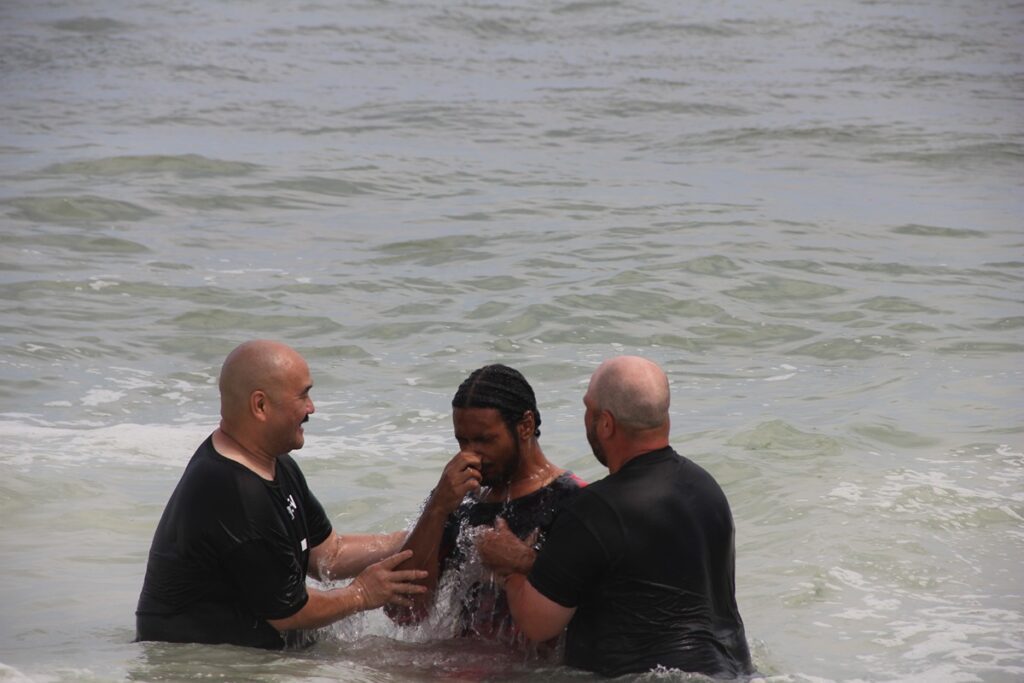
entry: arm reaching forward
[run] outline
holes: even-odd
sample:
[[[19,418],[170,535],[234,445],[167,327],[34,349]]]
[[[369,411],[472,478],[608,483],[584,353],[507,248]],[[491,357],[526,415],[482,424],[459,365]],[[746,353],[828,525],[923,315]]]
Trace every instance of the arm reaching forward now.
[[[267,620],[277,631],[318,628],[360,611],[370,610],[388,604],[408,606],[412,604],[411,596],[423,593],[427,588],[416,582],[425,578],[426,572],[419,570],[396,570],[397,566],[411,557],[411,551],[403,551],[365,568],[347,587],[329,590],[307,589],[308,601],[297,613],[283,619]]]
[[[404,530],[387,534],[349,534],[341,535],[333,533],[322,543],[310,551],[309,573],[318,580],[327,581],[356,576],[370,565],[397,553],[401,548],[406,536]]]

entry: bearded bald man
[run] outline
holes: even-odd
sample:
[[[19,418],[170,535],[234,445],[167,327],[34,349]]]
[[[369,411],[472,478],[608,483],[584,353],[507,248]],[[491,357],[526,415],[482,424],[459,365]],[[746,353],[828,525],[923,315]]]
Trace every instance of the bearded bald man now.
[[[583,489],[556,518],[545,545],[529,568],[511,567],[503,559],[520,541],[500,526],[482,535],[477,544],[485,563],[503,576],[509,605],[515,623],[531,640],[542,641],[558,635],[567,626],[565,656],[568,665],[610,676],[644,672],[661,667],[727,678],[751,675],[753,668],[735,595],[734,523],[726,496],[710,474],[694,462],[676,453],[669,444],[669,383],[663,371],[654,362],[635,356],[620,356],[604,362],[592,376],[584,398],[586,437],[597,460],[609,469],[609,476]]]

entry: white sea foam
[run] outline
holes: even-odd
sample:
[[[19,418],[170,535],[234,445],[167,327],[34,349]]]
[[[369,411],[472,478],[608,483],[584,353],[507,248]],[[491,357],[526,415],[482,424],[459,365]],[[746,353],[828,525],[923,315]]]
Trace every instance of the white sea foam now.
[[[0,662],[0,683],[49,683],[61,680],[59,676],[54,675],[36,676],[30,676],[16,668]]]
[[[74,428],[36,425],[8,419],[0,422],[0,465],[26,466],[36,462],[72,464],[103,461],[120,463],[125,465],[154,464],[181,466],[217,424],[147,425],[126,423],[109,426],[78,425]],[[300,457],[305,460],[333,460],[341,454],[351,458],[379,460],[383,457],[392,460],[420,459],[426,454],[447,452],[453,445],[450,433],[437,430],[421,431],[398,430],[393,424],[381,423],[360,434],[319,434],[307,432],[305,444]]]
[[[74,428],[31,425],[20,422],[0,421],[0,463],[15,466],[26,466],[38,462],[69,464],[113,461],[128,465],[151,464],[178,466],[184,463],[213,427],[121,424],[111,426]]]
[[[797,373],[790,372],[785,374],[768,377],[763,379],[763,381],[770,382],[780,381],[784,381],[793,378]]]
[[[858,502],[863,496],[863,489],[855,483],[849,482],[839,482],[841,483],[826,495],[830,497],[842,499],[852,503]]]
[[[94,279],[89,282],[89,287],[95,291],[99,291],[106,288],[120,285],[120,283],[116,281],[112,281],[99,279]]]
[[[81,397],[80,402],[82,405],[92,407],[110,403],[114,403],[125,396],[125,392],[106,389],[93,388],[87,391],[85,395]]]

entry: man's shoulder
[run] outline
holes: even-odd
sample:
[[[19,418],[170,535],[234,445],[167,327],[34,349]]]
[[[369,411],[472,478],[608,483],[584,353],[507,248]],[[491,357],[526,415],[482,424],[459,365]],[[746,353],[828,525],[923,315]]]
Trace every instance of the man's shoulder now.
[[[553,480],[548,486],[559,490],[574,491],[586,487],[588,483],[570,470],[566,470]]]
[[[204,440],[197,448],[187,464],[182,477],[183,480],[194,480],[201,483],[211,477],[217,477],[219,473],[227,472],[229,468],[225,467],[227,460],[216,451],[213,445],[211,436]]]
[[[608,476],[583,485],[576,489],[576,494],[573,498],[574,503],[579,503],[580,501],[593,500],[603,500],[608,494],[609,490],[614,489],[614,482],[610,482]]]
[[[628,484],[622,478],[615,475],[608,475],[579,488],[577,492],[567,503],[567,507],[571,509],[579,516],[584,518],[597,514],[603,514],[616,508],[628,488]]]
[[[619,473],[626,473],[624,477],[609,476],[606,480],[614,484],[617,479],[620,486],[619,490],[623,499],[636,501],[638,497],[638,489],[642,489],[649,494],[644,496],[644,500],[652,500],[656,497],[683,495],[690,500],[703,501],[701,505],[713,506],[723,503],[727,503],[723,489],[713,475],[699,463],[678,453],[670,446],[637,458],[637,466],[631,467],[629,462]]]
[[[264,487],[260,478],[242,464],[225,457],[218,452],[213,445],[212,438],[207,438],[196,450],[186,467],[179,484],[180,495],[203,500],[203,508],[211,507],[228,508],[239,505],[241,500],[259,493]]]
[[[196,449],[181,475],[168,503],[175,524],[182,528],[201,530],[211,526],[209,520],[235,517],[244,507],[237,476],[233,463],[217,453],[208,438]]]
[[[566,470],[542,488],[519,499],[515,499],[511,502],[518,500],[525,506],[536,505],[549,506],[553,504],[561,505],[572,499],[588,485],[585,481],[570,471]]]
[[[699,485],[711,492],[719,494],[723,494],[722,487],[712,473],[696,461],[692,460],[673,451],[673,455],[680,463],[679,476],[684,478],[693,484]]]
[[[297,475],[302,476],[302,471],[298,463],[290,453],[283,454],[277,458],[277,466]]]

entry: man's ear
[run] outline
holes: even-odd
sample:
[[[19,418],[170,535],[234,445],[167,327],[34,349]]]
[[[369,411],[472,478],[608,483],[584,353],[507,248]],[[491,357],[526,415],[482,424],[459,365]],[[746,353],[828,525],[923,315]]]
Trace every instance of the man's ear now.
[[[252,415],[259,421],[265,421],[267,418],[267,409],[269,401],[266,393],[261,390],[256,390],[250,395],[249,408]]]
[[[614,414],[607,410],[604,410],[599,413],[597,426],[599,433],[606,439],[610,439],[616,432],[617,426]]]
[[[517,424],[517,435],[520,441],[527,441],[534,436],[536,431],[535,418],[533,411],[528,410],[523,413],[523,416]]]

